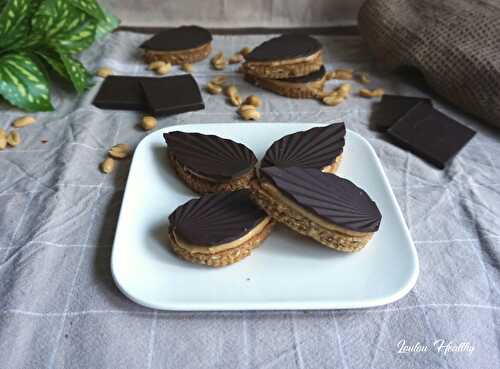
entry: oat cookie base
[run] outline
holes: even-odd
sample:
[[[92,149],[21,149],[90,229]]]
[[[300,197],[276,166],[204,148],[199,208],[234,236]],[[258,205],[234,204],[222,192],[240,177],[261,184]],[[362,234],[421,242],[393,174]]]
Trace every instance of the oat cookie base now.
[[[274,79],[262,78],[249,74],[245,74],[245,80],[258,86],[284,96],[301,99],[310,98],[315,98],[320,90],[321,91],[326,81],[326,77],[324,77],[320,80],[306,83],[292,83]]]
[[[322,172],[327,173],[335,173],[338,169],[341,163],[342,159],[342,154],[338,155],[335,160],[329,165],[322,168]]]
[[[323,64],[322,51],[319,51],[309,57],[269,62],[245,62],[243,65],[243,70],[245,74],[249,74],[260,78],[281,79],[304,76],[320,69]]]
[[[196,176],[185,169],[167,149],[169,160],[178,177],[184,181],[187,186],[195,192],[201,194],[220,192],[230,192],[242,189],[249,188],[249,183],[252,178],[254,178],[255,170],[252,170],[248,173],[235,179],[225,182],[215,182]]]
[[[197,62],[207,58],[212,50],[211,42],[210,42],[197,48],[175,51],[164,51],[146,50],[144,56],[145,62],[149,64],[155,61],[162,61],[176,65],[185,64],[189,64]]]
[[[352,252],[361,250],[368,242],[372,237],[374,233],[355,232],[326,222],[303,209],[298,210],[298,207],[292,207],[289,203],[279,200],[275,194],[279,192],[275,187],[268,183],[263,186],[259,180],[256,179],[251,182],[251,193],[254,200],[264,211],[276,221],[285,225],[298,233],[311,238],[324,245],[335,250],[345,252]],[[273,191],[265,190],[272,187]]]
[[[268,237],[272,230],[274,222],[270,221],[263,229],[261,232],[237,247],[212,254],[196,253],[192,253],[180,247],[177,243],[171,229],[169,229],[169,233],[170,245],[173,251],[180,257],[185,260],[193,263],[205,265],[213,267],[223,267],[237,262],[250,255],[252,250],[256,248]]]

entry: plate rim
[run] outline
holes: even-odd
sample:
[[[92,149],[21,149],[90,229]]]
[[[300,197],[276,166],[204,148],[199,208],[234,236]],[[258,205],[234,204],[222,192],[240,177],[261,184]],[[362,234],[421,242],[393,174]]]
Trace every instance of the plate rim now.
[[[303,310],[332,310],[361,309],[386,305],[394,302],[404,297],[412,290],[416,283],[420,272],[420,263],[417,251],[404,217],[378,155],[368,140],[355,131],[346,128],[347,133],[356,137],[366,146],[375,160],[377,168],[381,175],[385,187],[389,189],[388,193],[391,203],[395,207],[397,216],[402,224],[405,238],[409,242],[413,268],[410,277],[402,288],[391,294],[378,298],[371,298],[367,301],[359,300],[354,303],[341,303],[334,307],[330,301],[316,301],[310,300],[304,301],[268,302],[247,302],[243,303],[233,302],[204,303],[196,302],[187,302],[181,303],[173,302],[160,306],[141,299],[135,296],[120,282],[120,278],[115,271],[117,260],[115,245],[123,213],[123,207],[128,197],[129,188],[129,180],[133,171],[134,165],[137,161],[134,155],[130,166],[120,208],[120,212],[117,220],[111,253],[111,272],[113,280],[118,289],[128,298],[134,302],[145,307],[159,310],[172,311],[270,311]],[[227,125],[248,127],[250,125],[257,125],[262,126],[267,124],[278,125],[278,124],[317,127],[326,126],[334,123],[269,122],[249,123],[229,123],[194,123],[178,124],[161,128],[143,137],[137,146],[134,152],[138,151],[150,141],[154,135],[158,135],[175,130],[180,130],[195,126],[222,126]],[[242,304],[250,307],[242,306]]]

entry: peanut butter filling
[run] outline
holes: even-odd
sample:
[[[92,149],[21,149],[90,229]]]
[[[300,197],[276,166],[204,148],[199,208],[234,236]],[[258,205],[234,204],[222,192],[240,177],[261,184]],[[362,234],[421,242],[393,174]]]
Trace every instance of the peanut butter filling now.
[[[344,234],[347,236],[353,236],[364,237],[371,234],[370,232],[360,232],[347,229],[329,222],[305,209],[298,205],[293,201],[283,194],[272,184],[261,180],[260,185],[262,189],[278,202],[284,204],[288,207],[292,209],[304,217],[326,229],[334,231],[338,233]]]
[[[242,237],[233,241],[226,243],[218,245],[212,246],[208,246],[194,245],[182,240],[173,230],[172,234],[178,247],[185,250],[191,254],[201,253],[202,254],[214,254],[231,249],[236,248],[245,243],[257,235],[264,230],[271,220],[271,217],[267,217],[251,230]]]
[[[322,52],[321,50],[317,52],[306,57],[302,57],[291,59],[271,61],[248,61],[244,64],[250,68],[253,66],[276,66],[292,64],[301,63],[312,61],[321,56]]]

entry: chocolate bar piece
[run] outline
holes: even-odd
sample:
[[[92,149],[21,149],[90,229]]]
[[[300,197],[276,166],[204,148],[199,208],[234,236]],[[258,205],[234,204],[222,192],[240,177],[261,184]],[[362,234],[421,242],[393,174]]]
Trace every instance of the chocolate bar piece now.
[[[143,89],[146,101],[150,112],[156,116],[177,114],[189,111],[201,110],[205,108],[199,88],[193,77],[189,74],[184,74],[170,77],[146,79],[140,82]]]
[[[378,104],[375,117],[374,128],[379,131],[385,131],[395,123],[399,119],[415,106],[420,103],[425,103],[430,109],[432,106],[431,100],[427,98],[412,97],[393,95],[383,95],[382,100]]]
[[[150,77],[120,76],[108,76],[103,82],[92,104],[102,109],[133,110],[143,111],[147,110],[147,104],[145,98],[144,93],[140,84],[140,80],[154,79]]]
[[[460,151],[474,135],[475,131],[459,123],[453,119],[433,108],[429,108],[428,104],[423,104],[419,103],[409,111],[391,127],[387,130],[387,134],[401,147],[410,151],[443,170],[446,163]]]

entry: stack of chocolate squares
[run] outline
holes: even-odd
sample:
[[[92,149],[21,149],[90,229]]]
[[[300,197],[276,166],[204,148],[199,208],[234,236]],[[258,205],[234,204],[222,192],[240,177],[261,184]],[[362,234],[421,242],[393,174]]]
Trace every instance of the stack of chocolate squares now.
[[[319,41],[307,35],[290,34],[273,38],[256,47],[249,54],[245,55],[245,62],[242,67],[246,80],[251,83],[284,96],[295,98],[312,98],[316,96],[317,92],[321,91],[326,80],[326,74],[322,57],[323,47]]]
[[[425,98],[388,95],[384,95],[375,113],[375,128],[381,132],[385,132],[392,141],[399,146],[412,152],[440,169],[444,169],[446,165],[475,135],[474,131],[434,108],[430,99]]]

